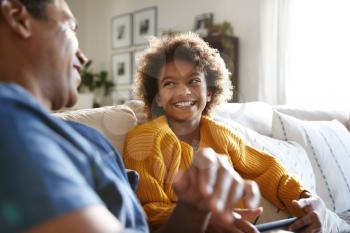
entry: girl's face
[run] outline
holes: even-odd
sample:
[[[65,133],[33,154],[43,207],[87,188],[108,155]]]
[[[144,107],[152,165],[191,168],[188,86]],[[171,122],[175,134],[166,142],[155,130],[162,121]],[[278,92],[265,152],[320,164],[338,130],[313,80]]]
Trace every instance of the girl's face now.
[[[158,87],[159,91],[156,98],[158,105],[163,108],[165,114],[169,120],[181,122],[190,121],[198,121],[199,123],[203,111],[208,101],[210,101],[210,92],[208,92],[206,79],[204,73],[196,68],[190,63],[184,60],[177,59],[164,65],[160,75],[158,82]]]

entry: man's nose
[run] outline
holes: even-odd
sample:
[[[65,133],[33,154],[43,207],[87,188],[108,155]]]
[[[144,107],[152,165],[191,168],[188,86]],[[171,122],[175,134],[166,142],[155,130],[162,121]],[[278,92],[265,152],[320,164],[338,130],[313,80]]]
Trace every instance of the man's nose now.
[[[81,50],[79,49],[76,54],[77,57],[81,65],[83,66],[87,63],[88,59],[87,58]]]

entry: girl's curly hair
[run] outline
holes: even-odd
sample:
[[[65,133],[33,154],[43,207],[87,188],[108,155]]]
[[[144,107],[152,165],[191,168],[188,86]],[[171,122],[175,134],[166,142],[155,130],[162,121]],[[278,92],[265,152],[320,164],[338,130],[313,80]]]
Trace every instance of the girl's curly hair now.
[[[134,91],[136,98],[142,100],[145,104],[144,109],[149,118],[161,115],[163,110],[157,106],[155,99],[158,92],[158,80],[162,67],[169,62],[179,59],[187,61],[194,65],[194,67],[204,72],[206,79],[208,88],[212,94],[210,102],[208,102],[203,112],[204,115],[210,115],[214,107],[232,98],[232,92],[233,88],[230,79],[230,73],[226,67],[224,62],[217,50],[212,48],[196,34],[191,32],[187,33],[165,36],[161,38],[151,38],[149,48],[139,57]]]

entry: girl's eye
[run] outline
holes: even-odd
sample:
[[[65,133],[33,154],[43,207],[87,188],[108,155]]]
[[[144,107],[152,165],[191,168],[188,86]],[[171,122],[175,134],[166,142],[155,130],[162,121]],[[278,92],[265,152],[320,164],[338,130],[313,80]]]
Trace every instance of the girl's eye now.
[[[197,79],[192,79],[190,82],[190,84],[200,84],[201,82],[201,80],[196,78]]]
[[[163,87],[171,87],[175,85],[175,83],[173,82],[165,82],[163,85]]]

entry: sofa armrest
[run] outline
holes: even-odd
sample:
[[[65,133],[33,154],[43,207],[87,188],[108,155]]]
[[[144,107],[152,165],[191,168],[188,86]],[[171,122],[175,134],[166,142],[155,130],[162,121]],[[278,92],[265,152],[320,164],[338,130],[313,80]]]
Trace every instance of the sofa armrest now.
[[[59,113],[55,113],[54,115],[61,118],[65,120],[69,120],[78,122],[89,126],[94,128],[100,132],[106,137],[108,138],[113,145],[119,152],[123,153],[124,140],[126,135],[129,130],[137,124],[137,120],[135,115],[133,111],[128,106],[122,105],[116,106],[109,106],[98,108],[90,109],[76,110]]]

